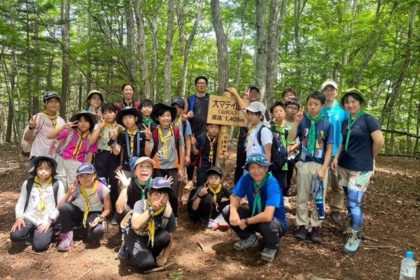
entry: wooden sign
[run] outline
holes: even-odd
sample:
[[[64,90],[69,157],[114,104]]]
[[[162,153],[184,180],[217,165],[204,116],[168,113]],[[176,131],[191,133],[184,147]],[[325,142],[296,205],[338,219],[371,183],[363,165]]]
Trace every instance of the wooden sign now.
[[[207,122],[212,124],[216,124],[230,126],[234,126],[247,127],[247,121],[234,96],[229,94],[223,96],[211,95],[209,101],[209,108],[207,118]]]

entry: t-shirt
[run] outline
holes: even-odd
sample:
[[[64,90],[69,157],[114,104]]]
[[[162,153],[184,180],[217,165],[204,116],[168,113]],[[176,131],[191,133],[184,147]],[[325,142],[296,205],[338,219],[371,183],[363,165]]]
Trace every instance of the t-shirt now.
[[[248,156],[254,153],[264,153],[265,155],[265,151],[264,146],[267,144],[272,144],[273,138],[272,132],[271,132],[270,128],[266,127],[262,127],[265,124],[261,121],[254,129],[250,130],[249,129],[248,135],[246,141],[246,155]],[[262,126],[261,134],[261,145],[257,138],[258,132],[261,128]]]
[[[175,126],[179,127],[179,131],[183,134],[184,138],[184,142],[186,138],[187,137],[192,136],[192,131],[190,123],[188,120],[182,121],[178,118],[176,118],[174,122],[173,122]]]
[[[343,140],[342,145],[342,151],[339,158],[338,165],[350,170],[359,171],[373,171],[373,152],[372,148],[373,144],[373,140],[370,134],[381,129],[381,125],[378,120],[369,114],[366,114],[359,118],[352,128],[352,131],[347,151],[345,151],[345,144],[348,131],[348,120],[343,122],[342,131],[342,136]]]
[[[66,142],[68,137],[69,133],[72,133],[70,142],[63,150],[61,154],[62,158],[67,160],[70,159],[75,159],[82,163],[86,161],[86,155],[89,153],[94,154],[97,150],[97,144],[95,143],[89,146],[89,140],[90,134],[82,140],[82,144],[78,152],[75,152],[79,138],[81,137],[76,129],[72,129],[72,132],[67,128],[59,132],[57,136],[57,140],[62,140]]]
[[[306,114],[304,120],[300,124],[298,128],[298,136],[301,142],[302,142],[300,156],[300,160],[304,162],[315,162],[321,164],[323,164],[328,144],[333,144],[333,127],[324,117],[316,126],[316,141],[315,148],[313,154],[308,153],[308,143],[309,131],[311,124],[309,119]]]
[[[145,141],[146,137],[144,132],[143,131],[139,131],[135,134],[134,139],[133,150],[131,150],[131,146],[130,145],[131,139],[126,130],[124,131],[118,135],[117,140],[117,144],[121,146],[121,153],[123,154],[122,165],[123,169],[129,171],[130,169],[130,158],[134,156],[141,157],[146,156],[145,153]],[[150,139],[150,143],[152,146],[153,141],[154,140]],[[139,150],[137,146],[139,141],[140,145]]]
[[[328,107],[324,106],[321,111],[322,114],[324,118],[325,118],[329,121],[333,128],[333,139],[334,137],[333,150],[332,155],[335,156],[342,141],[342,135],[341,130],[343,121],[348,119],[348,113],[342,109],[337,100],[334,100],[334,104],[332,106]]]
[[[141,215],[143,213],[147,210],[145,203],[149,203],[148,202],[147,200],[140,200],[135,203],[133,210],[133,215],[137,213]],[[176,231],[176,223],[174,213],[172,212],[165,229],[167,232],[172,233]],[[158,215],[153,218],[155,223],[155,227],[156,229],[161,228],[163,218],[163,214],[164,212],[163,210],[162,214]]]
[[[36,119],[37,125],[33,132],[34,138],[32,144],[30,153],[30,157],[35,157],[45,155],[49,153],[51,147],[55,140],[46,138],[48,134],[53,128],[53,122],[42,112],[36,113]],[[57,123],[55,127],[62,127],[65,123],[64,119],[58,116],[56,121]]]
[[[198,168],[207,170],[208,169],[214,165],[216,161],[217,149],[217,140],[214,142],[213,147],[213,155],[212,164],[210,161],[210,142],[208,138],[207,137],[207,133],[203,133],[197,138],[196,143],[196,147],[199,152],[199,155]]]
[[[193,111],[194,115],[194,117],[190,119],[191,129],[192,127],[192,132],[196,138],[197,137],[202,133],[207,131],[206,130],[207,118],[208,111],[210,94],[206,93],[203,97],[199,97],[195,94],[195,103],[193,108],[189,108],[189,111]],[[191,95],[188,99],[188,104],[191,104],[192,97]]]
[[[134,181],[136,179],[132,178],[131,181],[131,182],[127,189],[127,206],[131,208],[129,209],[133,209],[136,202],[142,199],[142,192],[137,188]],[[147,200],[148,191],[146,188],[145,193],[145,197]]]
[[[275,207],[274,216],[287,228],[287,223],[285,215],[285,211],[284,207],[283,198],[278,181],[270,174],[266,182],[261,189],[262,212],[266,206],[271,206]],[[245,173],[236,184],[232,190],[232,194],[238,197],[242,198],[246,196],[250,207],[252,209],[255,197],[255,190],[253,184],[253,180],[249,173]]]
[[[98,190],[95,194],[94,192],[94,188],[86,188],[86,192],[89,198],[90,206],[89,212],[101,212],[103,209],[103,204],[102,200],[103,198],[107,196],[110,192],[109,188],[104,185],[102,187],[102,199],[101,198],[98,193]],[[79,193],[76,197],[72,202],[72,204],[76,206],[82,211],[84,211],[84,208],[86,204],[86,200],[82,194],[80,192],[80,188],[77,192]],[[100,188],[99,184],[103,184],[101,182],[98,183],[98,188]]]
[[[225,188],[223,185],[222,188],[220,192],[216,194],[216,204],[215,202],[216,207],[212,207],[212,217],[216,215],[217,217],[217,213],[221,213],[224,207],[230,203],[230,198],[231,192]],[[190,202],[193,203],[195,199],[197,199],[198,196],[200,191],[203,186],[199,186],[201,187],[196,187],[192,190],[191,191],[192,195],[191,196]],[[208,195],[211,195],[213,202],[213,194],[209,189],[208,191]]]
[[[109,125],[105,125],[105,126],[102,130],[102,131],[99,135],[100,138],[99,138],[97,142],[98,148],[99,150],[103,150],[112,151],[111,147],[108,145],[109,139],[110,141],[109,134],[111,128]],[[116,124],[117,132],[118,135],[124,131],[124,127],[119,124]],[[95,125],[95,130],[98,129],[98,124]]]
[[[164,145],[159,139],[159,141],[156,154],[152,157],[155,163],[154,168],[157,169],[171,169],[178,168],[179,166],[178,153],[176,145],[175,137],[173,128],[162,128],[163,138],[170,133],[172,133],[172,137],[167,140],[168,141],[165,145],[167,145],[167,152],[165,155],[163,147]],[[179,131],[179,147],[185,147],[184,137],[181,131]],[[158,124],[157,131],[160,126]]]
[[[239,131],[238,142],[238,143],[241,142],[245,142],[246,138],[248,134],[248,128],[246,127],[240,127]],[[266,120],[269,120],[270,119],[268,111],[266,111],[265,114]]]

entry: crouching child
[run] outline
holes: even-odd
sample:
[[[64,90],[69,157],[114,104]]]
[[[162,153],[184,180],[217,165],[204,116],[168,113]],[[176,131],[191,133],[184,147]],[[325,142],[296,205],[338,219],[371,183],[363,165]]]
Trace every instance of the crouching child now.
[[[173,191],[168,180],[162,177],[156,177],[153,182],[148,191],[147,199],[137,201],[134,207],[129,225],[124,229],[123,236],[125,247],[125,252],[120,251],[119,256],[120,259],[138,268],[142,271],[166,265],[173,247],[173,234],[176,229],[175,217],[169,202],[169,194]]]
[[[229,223],[232,229],[238,236],[241,240],[235,243],[233,247],[239,251],[256,247],[260,244],[255,233],[260,232],[264,242],[264,248],[261,254],[261,260],[271,262],[274,258],[279,249],[279,240],[286,232],[288,225],[286,220],[282,194],[278,182],[267,170],[270,165],[264,153],[253,153],[248,156],[244,167],[248,172],[243,175],[237,183],[232,191],[230,199],[230,205],[223,210],[223,214],[225,218]],[[244,196],[248,199],[249,207],[241,206],[241,200]]]

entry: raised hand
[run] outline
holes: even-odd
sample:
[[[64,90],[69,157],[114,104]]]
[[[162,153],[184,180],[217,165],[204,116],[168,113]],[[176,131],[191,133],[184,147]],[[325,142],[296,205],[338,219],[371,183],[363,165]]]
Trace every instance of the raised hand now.
[[[35,129],[37,126],[37,116],[36,114],[32,116],[29,121],[29,125],[28,123],[30,129]]]
[[[116,140],[117,136],[117,132],[115,127],[114,127],[110,129],[109,132],[109,138],[112,140]]]
[[[106,123],[104,118],[103,117],[102,115],[98,123],[99,128],[102,128],[100,129],[104,128]]]
[[[115,177],[120,181],[122,186],[124,187],[122,188],[127,188],[129,186],[131,182],[131,178],[128,178],[122,170],[118,170],[114,173],[116,173],[116,175]]]
[[[156,211],[160,209],[165,206],[163,199],[165,198],[166,194],[162,193],[161,194],[159,199],[154,201],[151,206],[154,211]]]
[[[149,139],[150,140],[152,136],[152,134],[151,129],[149,124],[144,131],[146,139]]]
[[[295,114],[295,122],[299,122],[300,123],[304,117],[304,107],[302,106],[299,111]]]

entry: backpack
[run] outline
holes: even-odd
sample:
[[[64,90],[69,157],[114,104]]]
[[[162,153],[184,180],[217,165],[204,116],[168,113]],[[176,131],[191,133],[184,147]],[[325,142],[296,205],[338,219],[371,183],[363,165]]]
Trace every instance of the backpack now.
[[[287,148],[282,144],[281,140],[275,131],[275,127],[274,122],[271,121],[270,124],[271,125],[270,130],[272,132],[273,136],[273,141],[271,147],[271,159],[272,165],[273,163],[272,169],[282,170],[283,165],[287,162]],[[262,132],[262,129],[266,126],[262,125],[264,126],[261,126],[257,133],[257,139],[260,146],[262,146],[261,136]]]
[[[31,141],[26,141],[24,138],[25,135],[29,129],[29,125],[27,125],[24,130],[22,135],[21,142],[21,154],[26,157],[29,157],[30,155],[31,150],[33,141],[35,139],[36,135],[36,133],[33,137]],[[44,119],[43,114],[39,114],[39,116],[42,116],[42,123],[38,130],[37,128],[37,134],[40,129],[41,130],[45,122],[45,117]]]
[[[27,194],[25,203],[24,207],[24,211],[26,210],[29,202],[30,194],[34,184],[34,178],[31,178],[27,180],[26,189]],[[57,200],[59,185],[59,180],[57,180],[53,179],[52,184],[53,184],[52,188],[53,186],[54,197],[55,203],[57,206]]]
[[[121,111],[124,107],[123,108],[123,103],[117,103],[116,106],[117,111]],[[140,106],[141,104],[139,100],[135,101],[135,107],[139,112],[140,110]]]
[[[150,158],[153,158],[157,152],[159,144],[158,130],[157,128],[153,130],[152,135],[154,144],[151,153]],[[177,151],[178,157],[178,161],[180,160],[179,157],[179,127],[178,127],[174,125],[170,127],[172,128],[173,134],[175,138],[175,146]]]
[[[106,188],[110,189],[110,188],[106,180],[106,178],[102,177],[98,177],[97,179],[99,182],[97,192],[97,194],[102,204],[103,204],[104,200],[104,188]],[[81,193],[81,192],[80,188],[77,188],[76,192],[74,195],[73,200],[79,197]]]

